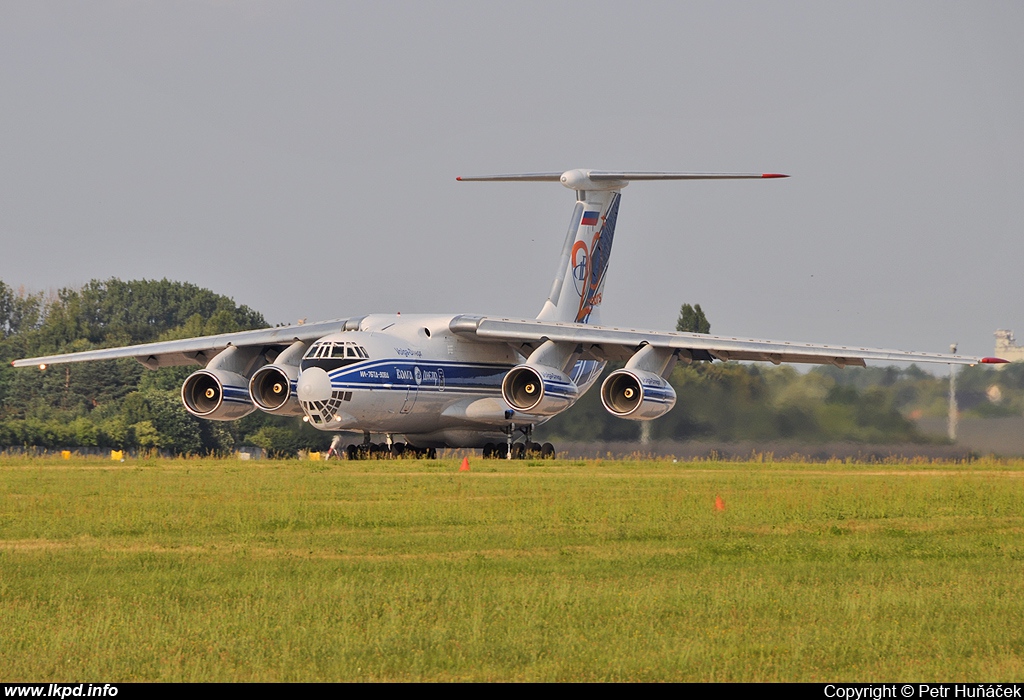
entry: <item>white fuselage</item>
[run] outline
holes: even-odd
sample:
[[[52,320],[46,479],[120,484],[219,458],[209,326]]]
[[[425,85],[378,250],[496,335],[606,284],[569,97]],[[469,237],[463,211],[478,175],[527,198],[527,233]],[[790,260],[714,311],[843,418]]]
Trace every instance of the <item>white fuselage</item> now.
[[[309,422],[321,430],[337,430],[404,435],[413,445],[479,446],[488,441],[501,440],[508,425],[536,425],[547,418],[514,412],[502,398],[501,383],[506,373],[526,359],[504,343],[487,343],[464,339],[448,329],[453,315],[370,315],[360,320],[359,329],[325,336],[312,345],[303,359],[295,390]],[[570,371],[582,394],[594,384],[605,363],[580,360]],[[317,347],[325,342],[339,348],[345,345],[360,347],[359,357],[317,358]]]

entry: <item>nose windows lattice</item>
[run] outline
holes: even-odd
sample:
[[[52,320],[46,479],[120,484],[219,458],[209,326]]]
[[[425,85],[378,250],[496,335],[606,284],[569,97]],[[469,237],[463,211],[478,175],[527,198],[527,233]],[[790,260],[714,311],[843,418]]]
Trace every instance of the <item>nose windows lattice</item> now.
[[[332,395],[330,399],[326,401],[301,402],[303,409],[315,425],[324,425],[335,419],[338,415],[342,402],[352,401],[352,391],[332,391]]]

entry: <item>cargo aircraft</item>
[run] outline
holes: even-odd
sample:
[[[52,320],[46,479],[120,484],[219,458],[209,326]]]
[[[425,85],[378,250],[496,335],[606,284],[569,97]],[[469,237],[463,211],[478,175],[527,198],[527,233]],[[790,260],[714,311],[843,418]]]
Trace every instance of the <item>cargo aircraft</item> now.
[[[16,360],[14,367],[25,367],[132,357],[149,369],[186,365],[202,367],[185,379],[180,394],[185,408],[191,415],[212,420],[236,420],[256,410],[278,415],[299,416],[320,430],[363,434],[346,451],[350,458],[408,453],[432,456],[438,447],[483,448],[484,457],[521,458],[529,453],[554,456],[553,445],[533,443],[533,427],[570,408],[599,378],[608,360],[626,363],[603,380],[599,392],[604,408],[619,419],[646,421],[665,415],[676,403],[676,394],[667,380],[676,364],[700,361],[754,361],[864,366],[866,360],[963,364],[1006,362],[1000,359],[604,326],[600,324],[600,310],[623,189],[632,181],[782,178],[780,174],[621,172],[574,169],[564,172],[456,178],[461,181],[558,182],[576,193],[576,201],[549,296],[535,319],[460,314],[430,315],[374,314],[321,322]]]

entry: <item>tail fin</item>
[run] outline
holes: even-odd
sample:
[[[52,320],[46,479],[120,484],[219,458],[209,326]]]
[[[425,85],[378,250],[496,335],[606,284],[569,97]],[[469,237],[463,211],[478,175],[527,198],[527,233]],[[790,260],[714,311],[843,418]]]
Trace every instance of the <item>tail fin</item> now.
[[[537,318],[544,320],[583,323],[599,323],[599,313],[621,196],[620,191],[578,191],[578,198],[569,227],[551,292]]]
[[[577,199],[551,292],[538,317],[542,320],[599,324],[599,313],[621,196],[621,190],[632,180],[745,179],[778,178],[788,176],[777,174],[738,174],[627,172],[615,172],[584,170],[572,170],[562,173],[541,173],[457,178],[461,181],[556,181],[577,192]]]

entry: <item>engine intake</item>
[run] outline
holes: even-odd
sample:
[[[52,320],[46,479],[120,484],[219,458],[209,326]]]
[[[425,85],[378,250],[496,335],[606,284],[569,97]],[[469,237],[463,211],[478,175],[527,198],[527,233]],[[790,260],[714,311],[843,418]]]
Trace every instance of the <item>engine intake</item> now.
[[[631,420],[651,420],[666,414],[676,403],[676,394],[671,385],[658,374],[634,369],[620,369],[610,374],[603,382],[601,388],[601,399],[604,406],[610,413],[618,417]]]
[[[255,372],[249,382],[249,392],[253,401],[259,409],[269,413],[280,415],[302,415],[303,411],[292,389],[292,381],[298,376],[298,368],[293,365],[286,365],[282,366],[275,364],[264,366]]]
[[[562,372],[554,368],[527,364],[515,367],[506,374],[502,383],[502,396],[507,403],[519,412],[532,415],[551,416],[566,410],[576,401],[579,395],[578,387]]]
[[[204,369],[191,374],[183,384],[181,392],[182,400],[186,408],[191,414],[204,419],[230,421],[243,417],[255,410],[246,387],[248,383],[245,377],[235,373],[217,369]]]

